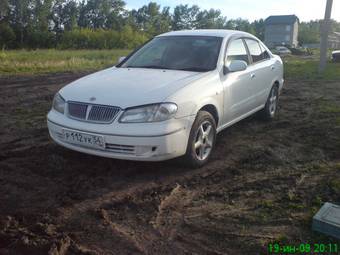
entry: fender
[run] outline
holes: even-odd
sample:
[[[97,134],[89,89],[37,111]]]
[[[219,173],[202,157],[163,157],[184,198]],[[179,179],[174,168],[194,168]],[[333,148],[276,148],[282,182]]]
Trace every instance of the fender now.
[[[178,118],[182,118],[190,116],[196,116],[199,110],[206,105],[213,105],[216,109],[219,117],[223,116],[223,87],[219,78],[215,71],[200,80],[192,83],[178,91],[164,100],[168,102],[176,102],[178,106],[178,111],[175,117]],[[200,93],[194,94],[193,91],[196,91]]]

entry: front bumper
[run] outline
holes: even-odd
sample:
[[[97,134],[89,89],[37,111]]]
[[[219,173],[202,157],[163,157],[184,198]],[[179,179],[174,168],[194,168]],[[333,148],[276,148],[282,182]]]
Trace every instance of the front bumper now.
[[[279,80],[279,94],[283,93],[282,92],[283,87],[284,85],[284,81],[285,81],[283,78]]]
[[[70,119],[63,115],[52,110],[48,115],[47,123],[50,135],[53,140],[60,145],[73,150],[102,157],[114,158],[127,160],[148,161],[161,161],[181,156],[185,154],[191,127],[195,116],[181,119],[174,119],[161,123],[135,124],[121,124],[116,121],[108,125],[88,123]],[[65,129],[72,130],[76,132],[84,132],[90,134],[103,136],[105,145],[105,148],[100,149],[67,142],[64,138],[63,131]]]

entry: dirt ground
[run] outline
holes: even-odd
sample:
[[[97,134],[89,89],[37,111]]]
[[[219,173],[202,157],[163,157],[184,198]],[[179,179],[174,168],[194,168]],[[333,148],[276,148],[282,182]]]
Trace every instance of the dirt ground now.
[[[53,96],[61,87],[85,73],[4,78],[0,78],[0,254],[69,254],[267,254],[267,243],[278,241],[284,244],[299,244],[303,242],[329,242],[334,240],[311,231],[312,216],[325,201],[340,203],[340,81],[327,82],[287,81],[281,97],[279,114],[274,122],[263,122],[252,116],[219,134],[216,149],[210,163],[201,169],[194,170],[185,168],[177,161],[154,163],[133,162],[100,158],[79,153],[60,147],[50,140],[46,126],[46,115],[50,107]]]

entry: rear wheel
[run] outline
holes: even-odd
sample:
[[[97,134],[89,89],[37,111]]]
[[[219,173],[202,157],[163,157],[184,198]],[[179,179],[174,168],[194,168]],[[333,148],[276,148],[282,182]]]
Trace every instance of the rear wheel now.
[[[210,157],[215,144],[216,134],[216,124],[214,119],[212,115],[208,112],[204,111],[200,111],[197,116],[191,130],[188,143],[187,150],[185,157],[185,162],[191,167],[197,168],[202,166],[207,163]]]
[[[274,85],[271,90],[268,98],[264,109],[260,112],[261,117],[265,120],[271,120],[276,116],[278,105],[279,95],[278,86],[276,85]]]

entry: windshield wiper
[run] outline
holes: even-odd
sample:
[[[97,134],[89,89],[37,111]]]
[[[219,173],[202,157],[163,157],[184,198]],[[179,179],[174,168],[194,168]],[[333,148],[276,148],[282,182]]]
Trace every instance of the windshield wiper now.
[[[127,66],[127,68],[141,68],[156,69],[171,69],[163,66],[152,65],[148,65],[146,66]]]
[[[178,69],[174,68],[170,68],[162,66],[154,65],[149,65],[145,66],[128,66],[125,68],[140,68],[157,69],[175,70],[184,71],[202,72],[207,72],[212,70],[210,69],[197,67],[181,68]]]
[[[177,70],[186,71],[201,72],[206,72],[211,71],[210,69],[197,67],[192,67],[188,68],[176,69]]]

